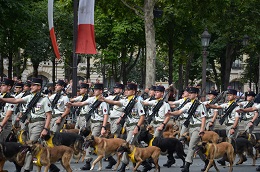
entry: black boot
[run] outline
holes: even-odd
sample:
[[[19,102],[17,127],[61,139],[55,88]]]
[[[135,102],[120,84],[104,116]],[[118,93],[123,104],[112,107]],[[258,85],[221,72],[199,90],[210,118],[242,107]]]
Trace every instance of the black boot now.
[[[15,162],[14,162],[16,169],[16,171],[14,172],[21,172],[22,166],[20,166]]]
[[[83,170],[90,170],[91,166],[90,162],[91,162],[93,158],[88,158],[86,161],[85,165],[79,169]]]
[[[256,171],[260,171],[260,167],[259,165],[256,169]]]
[[[142,172],[146,172],[151,170],[152,169],[152,165],[146,160],[147,161],[143,161],[141,165],[145,166],[144,167],[142,170]]]
[[[122,162],[121,168],[116,171],[119,172],[125,172],[125,170],[126,166],[128,165]]]
[[[202,168],[201,171],[205,171],[209,163],[209,160],[207,159],[204,161],[205,163],[203,170]]]
[[[223,158],[217,161],[220,165],[225,166],[226,162],[225,164],[225,158]]]
[[[189,172],[189,168],[191,164],[192,163],[186,162],[184,168],[180,171],[185,172]]]
[[[172,165],[176,162],[174,158],[170,158],[168,157],[167,163],[162,165],[165,167],[170,168],[171,166]]]
[[[111,156],[110,156],[106,159],[108,159],[108,165],[104,168],[107,169],[112,169],[113,165],[114,165],[118,162]]]
[[[59,172],[60,170],[55,164],[51,164],[49,170],[49,172]]]

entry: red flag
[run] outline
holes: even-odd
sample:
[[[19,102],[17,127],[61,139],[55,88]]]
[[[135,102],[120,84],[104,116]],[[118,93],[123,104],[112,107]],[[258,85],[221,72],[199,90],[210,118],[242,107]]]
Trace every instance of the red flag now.
[[[96,54],[96,47],[94,31],[94,8],[95,0],[80,0],[79,4],[78,15],[78,34],[76,48],[76,53],[87,54]]]
[[[55,34],[54,30],[53,19],[53,0],[48,0],[48,19],[49,27],[50,35],[52,43],[52,44],[56,58],[59,59],[60,59],[60,56],[57,43]]]

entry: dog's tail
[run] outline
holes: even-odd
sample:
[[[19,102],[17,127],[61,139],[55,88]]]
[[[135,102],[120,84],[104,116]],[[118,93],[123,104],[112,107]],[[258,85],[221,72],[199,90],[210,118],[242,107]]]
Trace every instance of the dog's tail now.
[[[186,158],[186,153],[184,152],[184,148],[182,142],[178,140],[177,144],[176,145],[176,150],[180,150],[180,154],[181,152],[183,156],[184,155]]]

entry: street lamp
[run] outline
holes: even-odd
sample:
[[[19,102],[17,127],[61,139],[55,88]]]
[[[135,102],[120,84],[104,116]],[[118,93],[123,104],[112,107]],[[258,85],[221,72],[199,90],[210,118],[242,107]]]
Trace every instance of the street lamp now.
[[[207,48],[209,45],[210,40],[211,36],[208,32],[207,27],[203,33],[202,33],[201,37],[201,41],[203,49],[202,53],[203,55],[202,72],[202,89],[201,87],[202,92],[201,97],[203,102],[204,101],[206,100],[205,96],[206,98],[206,73],[207,59],[208,51],[207,53]]]
[[[248,35],[244,35],[243,40],[242,42],[243,46],[247,46],[249,42],[249,36]]]

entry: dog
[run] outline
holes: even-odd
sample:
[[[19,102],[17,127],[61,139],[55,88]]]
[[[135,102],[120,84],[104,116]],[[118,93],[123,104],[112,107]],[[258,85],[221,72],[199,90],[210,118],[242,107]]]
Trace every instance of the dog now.
[[[78,162],[80,158],[81,155],[84,156],[86,152],[83,150],[84,144],[84,140],[83,136],[77,135],[79,134],[71,133],[56,133],[48,132],[48,134],[42,138],[45,142],[48,147],[60,146],[61,145],[67,146],[72,148],[74,152],[74,158],[78,160],[75,161]]]
[[[226,130],[224,129],[214,129],[214,133],[215,132],[219,135],[220,141],[219,139],[219,144],[220,142],[224,142],[228,141],[227,138]]]
[[[11,142],[4,142],[0,143],[0,171],[2,172],[6,170],[3,170],[4,165],[7,160],[14,163],[16,167],[16,171],[19,172],[20,172],[22,167],[24,164],[25,158],[27,151],[30,151],[30,147],[25,145],[19,144],[21,143]]]
[[[259,157],[260,143],[260,133],[253,133],[252,136],[253,134],[256,140],[256,144],[255,142],[254,148],[256,149],[256,157]]]
[[[134,165],[136,162],[135,168],[134,166],[133,172],[137,171],[137,169],[141,164],[143,161],[149,158],[152,158],[155,166],[155,172],[157,171],[160,172],[160,167],[158,163],[161,150],[161,149],[155,146],[149,146],[145,148],[140,148],[133,146],[135,145],[130,145],[128,142],[122,144],[117,151],[121,154],[125,152],[127,152],[129,157],[133,163]]]
[[[41,172],[41,167],[44,166],[45,166],[44,172],[48,172],[49,169],[51,164],[53,164],[58,161],[61,160],[61,164],[66,171],[68,172],[72,172],[72,170],[70,164],[71,159],[74,153],[72,148],[63,145],[51,147],[45,147],[39,143],[29,142],[30,143],[26,143],[31,147],[31,151],[33,158],[34,156],[34,163],[38,168],[38,172]]]
[[[219,135],[216,132],[212,131],[205,131],[203,136],[202,137],[202,141],[204,141],[212,143],[219,143],[220,137],[219,139]],[[188,144],[190,140],[189,132],[185,132],[180,138],[180,142],[181,141],[184,143]]]
[[[186,154],[184,153],[184,149],[182,144],[178,139],[174,138],[169,138],[155,137],[154,138],[152,134],[150,134],[148,130],[142,129],[138,137],[138,142],[144,141],[146,143],[152,146],[156,146],[160,148],[162,152],[167,152],[168,154],[168,159],[167,163],[162,166],[165,166],[169,168],[171,165],[175,163],[175,160],[173,156],[173,153],[176,153],[178,157],[182,158],[183,164],[181,167],[182,168],[184,167]]]
[[[220,158],[224,156],[225,158],[230,164],[229,172],[232,172],[233,168],[234,158],[235,160],[235,154],[233,146],[230,143],[226,142],[222,142],[217,144],[215,143],[211,143],[204,141],[203,142],[199,142],[195,147],[196,152],[199,151],[200,151],[207,156],[206,157],[209,161],[209,162],[205,171],[206,172],[208,172],[210,168],[211,168],[213,164],[217,172],[219,172],[219,169],[218,169],[214,160]]]
[[[93,170],[97,162],[98,163],[99,161],[99,166],[98,170],[100,171],[102,168],[102,161],[101,161],[103,157],[107,157],[116,153],[118,148],[124,143],[126,142],[125,140],[118,138],[110,138],[110,139],[98,137],[90,136],[86,138],[85,145],[87,149],[89,146],[94,148],[95,149],[94,151],[97,155],[98,156],[93,162],[90,170]],[[114,170],[118,170],[117,169],[120,164],[120,162],[121,156],[117,155],[117,162],[114,168]]]
[[[235,152],[240,158],[238,162],[235,164],[237,165],[241,164],[247,160],[248,159],[244,156],[244,152],[246,152],[248,156],[252,158],[253,160],[253,164],[252,164],[254,167],[257,158],[256,157],[253,152],[253,146],[249,140],[241,137],[235,139],[235,145],[233,145]]]

